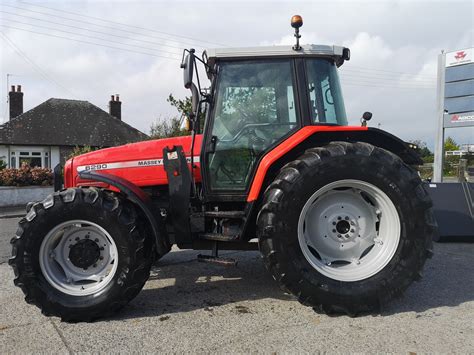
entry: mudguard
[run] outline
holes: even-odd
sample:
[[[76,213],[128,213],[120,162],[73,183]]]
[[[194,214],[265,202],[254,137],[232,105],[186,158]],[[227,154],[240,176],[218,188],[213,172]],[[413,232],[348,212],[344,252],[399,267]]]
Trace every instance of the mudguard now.
[[[153,209],[151,205],[151,199],[142,189],[125,179],[111,174],[95,171],[83,171],[78,173],[81,179],[102,182],[114,187],[124,194],[126,198],[139,207],[146,217],[156,242],[157,251],[159,255],[165,255],[170,249],[169,239],[164,225],[158,221],[157,217],[152,213]]]
[[[349,126],[318,126],[306,126],[297,131],[275,147],[264,156],[260,161],[257,169],[247,198],[247,202],[251,202],[257,200],[264,188],[269,182],[269,177],[286,163],[300,155],[308,148],[324,145],[336,141],[357,141],[369,143],[373,145],[387,150],[399,156],[407,165],[421,165],[423,162],[415,150],[411,149],[405,142],[393,135],[380,129],[363,127]]]

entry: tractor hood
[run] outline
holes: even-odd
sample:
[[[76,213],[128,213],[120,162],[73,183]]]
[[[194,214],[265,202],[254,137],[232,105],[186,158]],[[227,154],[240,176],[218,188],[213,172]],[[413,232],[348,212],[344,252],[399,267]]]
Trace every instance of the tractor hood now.
[[[79,171],[103,171],[123,178],[139,186],[144,186],[163,185],[167,184],[167,177],[163,165],[163,148],[181,145],[190,163],[191,157],[191,148],[192,136],[170,138],[146,141],[115,147],[98,150],[75,157],[67,161],[64,170],[64,179],[65,187],[90,185],[94,183],[80,179],[78,175]],[[194,171],[196,180],[200,180],[199,156],[201,147],[202,135],[196,135],[194,147],[194,162],[197,167]]]

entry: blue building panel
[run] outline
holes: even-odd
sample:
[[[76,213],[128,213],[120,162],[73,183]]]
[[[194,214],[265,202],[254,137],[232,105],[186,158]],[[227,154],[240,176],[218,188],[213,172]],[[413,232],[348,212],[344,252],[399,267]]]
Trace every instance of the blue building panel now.
[[[467,64],[456,66],[454,66],[446,68],[445,75],[445,81],[446,83],[450,82],[463,80],[474,79],[474,63],[469,63],[471,64]]]
[[[464,96],[474,95],[474,80],[464,80],[466,81],[462,81],[447,83],[445,85],[445,98]]]
[[[463,96],[465,97],[461,97],[447,98],[445,100],[445,108],[448,112],[450,114],[456,113],[460,113],[474,111],[474,96]]]

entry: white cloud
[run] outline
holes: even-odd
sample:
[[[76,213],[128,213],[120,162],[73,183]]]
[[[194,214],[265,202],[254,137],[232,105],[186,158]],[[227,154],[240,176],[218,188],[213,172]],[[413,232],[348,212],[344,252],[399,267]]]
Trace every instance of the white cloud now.
[[[351,123],[358,124],[362,111],[371,110],[374,114],[372,125],[380,123],[382,127],[406,139],[421,138],[432,144],[436,127],[435,99],[436,91],[432,77],[436,76],[437,56],[441,49],[465,48],[474,44],[474,32],[473,5],[471,1],[447,1],[441,2],[411,1],[333,1],[329,2],[273,1],[228,1],[186,2],[100,1],[50,2],[43,5],[96,17],[230,46],[294,44],[293,32],[289,24],[290,16],[298,12],[304,17],[301,43],[336,44],[351,47],[352,59],[341,68],[346,104]],[[10,84],[22,84],[25,92],[25,109],[29,109],[52,97],[71,98],[70,90],[76,98],[86,99],[106,110],[110,94],[121,93],[124,121],[146,132],[155,117],[171,115],[175,112],[165,100],[170,92],[181,98],[188,93],[182,88],[182,73],[179,67],[179,61],[153,57],[10,29],[1,28],[8,37],[56,82],[68,89],[67,91],[48,80],[1,40],[1,83],[2,97],[6,97],[6,73],[18,74],[10,78]],[[154,53],[167,56],[163,51],[181,52],[168,46],[193,46],[199,49],[211,44],[180,37],[171,38],[162,33],[121,26],[129,32],[112,29],[114,25],[75,15],[55,12],[56,17],[46,17],[50,21],[66,23],[124,37],[107,37],[112,40],[156,49]],[[10,5],[42,12],[55,13],[49,10],[7,0],[2,3],[1,10],[39,18],[44,15],[5,7]],[[36,28],[40,22],[17,17],[16,20],[30,22],[32,26],[17,26],[31,30],[80,39],[82,37]],[[452,133],[464,141],[474,141],[472,129]],[[62,28],[74,32],[102,37],[107,36],[71,28]],[[64,18],[98,23],[103,26],[68,21]],[[6,107],[2,99],[0,115],[4,114]],[[15,17],[3,14],[0,20]],[[145,51],[134,47],[126,47],[132,50]],[[40,23],[45,26],[59,27],[51,24]]]

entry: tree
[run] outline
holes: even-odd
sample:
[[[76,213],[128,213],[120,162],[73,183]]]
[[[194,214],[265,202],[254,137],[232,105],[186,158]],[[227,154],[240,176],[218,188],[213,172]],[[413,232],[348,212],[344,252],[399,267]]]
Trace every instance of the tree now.
[[[174,117],[167,118],[160,118],[150,126],[150,137],[153,139],[158,139],[165,138],[188,135],[190,134],[182,125],[185,116],[187,118],[192,111],[192,97],[186,97],[183,99],[177,99],[171,93],[167,99],[171,106],[175,107],[179,115]],[[204,125],[204,115],[200,115],[200,123],[201,131]]]
[[[427,158],[431,156],[433,156],[433,154],[427,146],[427,143],[421,140],[412,140],[409,142],[417,146],[417,151],[420,155],[423,158]]]
[[[181,120],[177,117],[173,117],[170,119],[166,119],[160,118],[154,123],[150,127],[150,137],[153,139],[159,139],[180,136],[188,135],[189,134],[185,129],[181,128]]]
[[[91,152],[97,149],[98,148],[93,148],[89,146],[85,145],[87,146],[75,146],[70,154],[68,155],[67,160],[77,156]]]
[[[457,166],[459,163],[460,156],[449,155],[451,156],[445,156],[445,162],[443,172],[445,176],[456,176],[457,172]],[[445,152],[451,151],[455,151],[460,150],[460,147],[452,137],[448,137],[445,139],[444,146]]]
[[[445,151],[455,151],[460,149],[460,147],[455,141],[452,137],[447,137],[444,143],[444,147]]]
[[[188,116],[189,114],[192,110],[192,101],[191,97],[185,97],[185,100],[177,99],[170,93],[168,99],[167,97],[167,102],[169,102],[171,106],[175,107],[180,115],[181,117]]]

